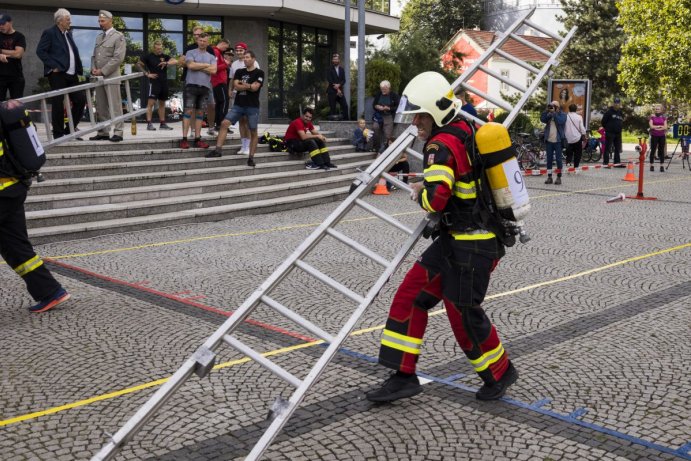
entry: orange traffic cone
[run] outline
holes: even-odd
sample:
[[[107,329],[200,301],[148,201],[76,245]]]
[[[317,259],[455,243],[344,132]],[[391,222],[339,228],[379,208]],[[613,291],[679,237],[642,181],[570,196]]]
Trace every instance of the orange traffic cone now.
[[[623,181],[635,182],[637,179],[634,172],[634,166],[632,161],[629,161],[627,166],[627,170],[624,179],[623,177]]]
[[[374,195],[390,195],[389,191],[387,189],[386,184],[386,180],[382,178],[381,178],[375,188],[373,192]]]

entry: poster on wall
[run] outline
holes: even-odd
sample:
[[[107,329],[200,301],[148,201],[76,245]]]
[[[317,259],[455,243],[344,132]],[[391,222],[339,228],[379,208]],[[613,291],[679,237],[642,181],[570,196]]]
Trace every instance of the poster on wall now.
[[[548,83],[548,103],[555,100],[559,102],[563,112],[568,113],[570,105],[575,104],[577,113],[583,117],[584,121],[584,127],[588,128],[590,120],[590,107],[591,85],[590,80],[578,80],[574,79],[564,80],[551,79]]]

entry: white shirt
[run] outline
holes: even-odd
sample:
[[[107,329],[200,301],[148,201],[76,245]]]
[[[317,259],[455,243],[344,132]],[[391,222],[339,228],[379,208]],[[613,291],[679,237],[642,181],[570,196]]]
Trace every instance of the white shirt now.
[[[586,130],[584,126],[582,117],[578,114],[574,112],[568,112],[567,115],[567,119],[565,125],[565,135],[568,143],[571,144],[575,143],[580,140],[581,136],[586,134]]]
[[[69,56],[69,64],[68,68],[66,72],[69,75],[74,75],[76,71],[75,55],[69,40],[68,39],[67,35],[68,31],[64,31],[63,34],[65,40],[67,44]]]

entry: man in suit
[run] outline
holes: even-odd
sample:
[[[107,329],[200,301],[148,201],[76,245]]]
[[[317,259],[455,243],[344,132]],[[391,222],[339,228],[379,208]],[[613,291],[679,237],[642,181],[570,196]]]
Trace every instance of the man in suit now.
[[[54,14],[55,26],[43,31],[36,50],[37,55],[44,65],[44,74],[47,78],[51,89],[57,90],[78,85],[80,76],[83,70],[77,47],[70,32],[71,20],[70,11],[60,7]],[[52,113],[51,118],[53,138],[59,138],[69,133],[69,126],[65,127],[64,116],[65,111],[63,95],[51,98]],[[75,131],[83,115],[86,102],[84,91],[70,93],[71,108]]]
[[[92,60],[91,73],[92,77],[101,77],[108,79],[121,75],[120,66],[124,60],[126,52],[126,41],[124,35],[113,28],[113,17],[111,12],[100,9],[98,19],[99,26],[104,31],[97,36]],[[120,83],[112,85],[108,85],[96,88],[96,109],[98,122],[110,120],[111,108],[114,117],[123,116],[122,101],[120,90]],[[89,138],[93,140],[109,140],[114,143],[122,140],[124,122],[120,121],[114,124],[113,136],[109,136],[109,128],[100,129],[96,136]]]
[[[348,120],[348,108],[346,99],[343,91],[346,83],[346,75],[344,70],[340,65],[340,55],[337,53],[333,53],[332,58],[332,65],[329,69],[327,75],[328,86],[327,89],[327,95],[330,107],[330,119],[339,119]],[[339,118],[339,115],[336,106],[337,101],[340,105],[342,114]]]

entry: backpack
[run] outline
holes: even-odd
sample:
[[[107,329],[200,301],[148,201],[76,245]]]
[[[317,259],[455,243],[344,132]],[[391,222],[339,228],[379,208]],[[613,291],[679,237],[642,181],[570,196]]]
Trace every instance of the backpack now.
[[[271,134],[267,132],[260,138],[259,142],[263,144],[268,144],[271,152],[287,152],[287,147],[285,142],[282,137],[275,136],[269,135]]]

